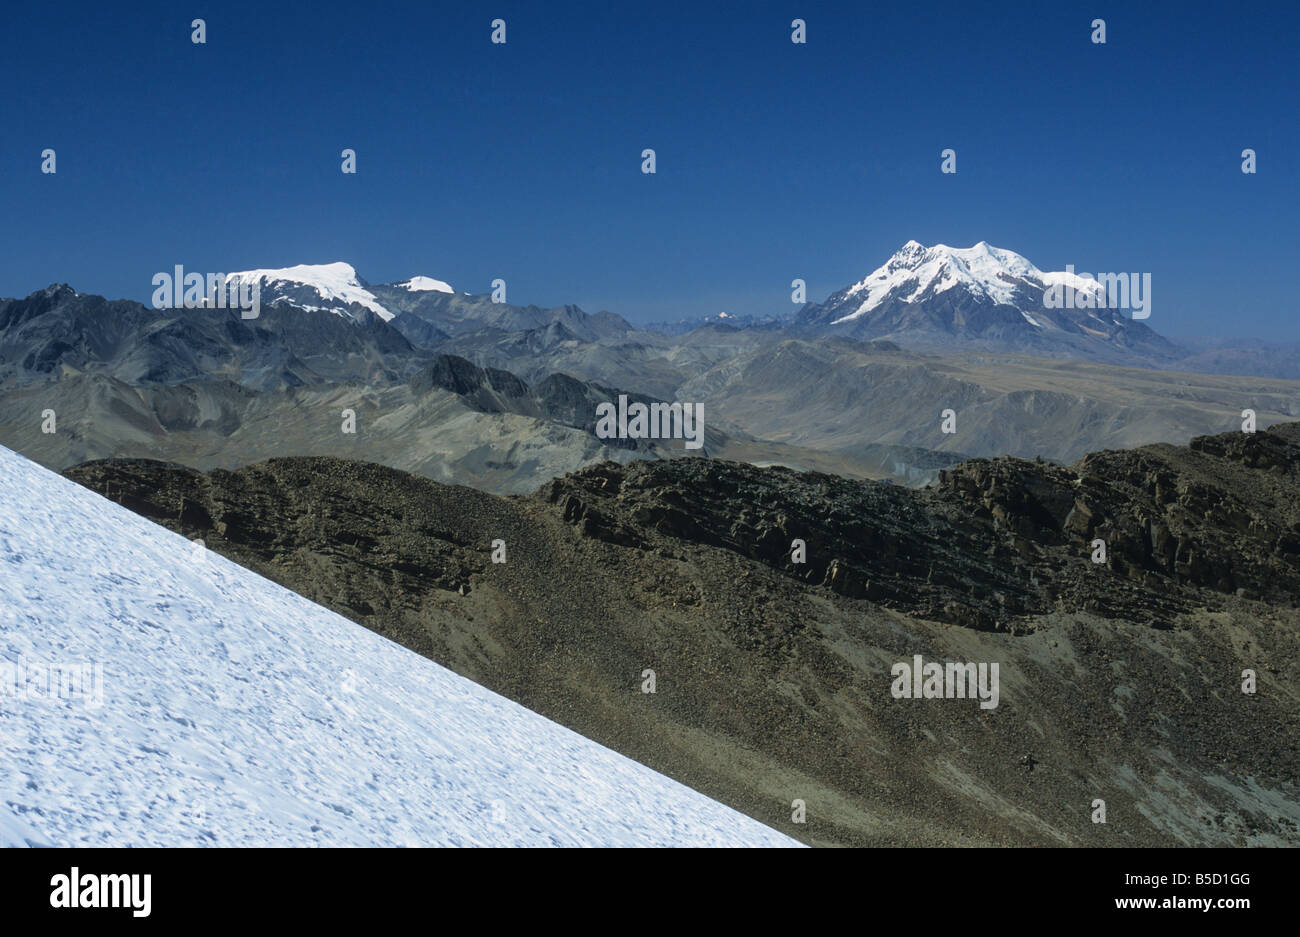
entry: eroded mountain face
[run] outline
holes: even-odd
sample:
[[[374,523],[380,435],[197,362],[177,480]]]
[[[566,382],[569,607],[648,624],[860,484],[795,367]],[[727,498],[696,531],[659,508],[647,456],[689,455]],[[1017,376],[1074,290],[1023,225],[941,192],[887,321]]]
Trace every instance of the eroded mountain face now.
[[[1257,433],[1199,437],[1189,445],[1093,453],[1069,468],[1008,458],[967,460],[924,491],[706,459],[604,464],[553,480],[529,497],[499,497],[356,461],[290,458],[209,474],[149,461],[100,461],[70,469],[67,476],[507,696],[807,842],[832,844],[1300,844],[1300,706],[1294,664],[1300,649],[1300,423]],[[891,668],[918,655],[925,661],[997,663],[1002,687],[996,708],[968,698],[896,699]],[[806,802],[807,824],[790,822],[795,799]],[[1107,823],[1092,821],[1098,799],[1106,802]],[[1256,693],[1241,691],[1247,669],[1257,680]],[[647,671],[654,671],[655,693],[644,692]]]

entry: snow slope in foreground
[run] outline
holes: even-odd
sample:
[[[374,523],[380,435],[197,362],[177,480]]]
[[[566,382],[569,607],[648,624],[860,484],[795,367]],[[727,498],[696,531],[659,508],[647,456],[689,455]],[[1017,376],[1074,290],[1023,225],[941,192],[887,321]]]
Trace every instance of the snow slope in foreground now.
[[[798,845],[783,835],[511,702],[0,447],[0,845],[162,846],[167,845]],[[58,667],[53,689],[40,682]]]

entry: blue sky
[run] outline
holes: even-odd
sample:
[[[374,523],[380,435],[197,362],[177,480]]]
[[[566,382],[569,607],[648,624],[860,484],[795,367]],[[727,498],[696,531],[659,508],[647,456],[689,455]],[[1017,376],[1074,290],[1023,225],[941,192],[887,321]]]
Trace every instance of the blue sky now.
[[[52,282],[148,302],[152,274],[175,266],[211,272],[347,260],[372,283],[428,274],[477,293],[504,277],[510,302],[611,309],[635,321],[700,314],[790,311],[790,280],[804,278],[813,301],[868,274],[908,239],[965,247],[982,240],[1020,252],[1041,268],[1152,273],[1152,327],[1166,334],[1300,337],[1296,296],[1300,73],[1300,4],[1088,3],[612,3],[528,2],[318,3],[277,11],[264,4],[262,3],[25,4],[7,12],[0,132],[0,210],[5,218],[0,295],[25,295]],[[207,19],[207,45],[190,43],[190,20]],[[940,174],[940,150],[956,149],[958,173]],[[507,44],[490,44],[490,20],[507,20]],[[358,174],[340,173],[342,148],[357,150]],[[40,174],[40,152],[56,149],[58,174]],[[807,45],[790,43],[790,21],[807,20]],[[1256,149],[1259,173],[1242,174],[1240,152]],[[1107,20],[1107,44],[1090,43],[1093,18]],[[640,152],[656,149],[658,173],[642,175]]]

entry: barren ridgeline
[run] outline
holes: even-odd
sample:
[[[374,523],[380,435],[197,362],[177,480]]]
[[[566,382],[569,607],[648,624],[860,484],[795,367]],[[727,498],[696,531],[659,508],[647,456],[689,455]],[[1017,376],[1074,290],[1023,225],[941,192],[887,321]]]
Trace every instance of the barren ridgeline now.
[[[69,477],[487,686],[806,842],[828,844],[1278,845],[1297,841],[1295,674],[1278,665],[1300,653],[1300,423],[1195,439],[1190,444],[1094,453],[1068,467],[1010,458],[961,462],[923,490],[702,458],[606,463],[550,481],[530,496],[504,498],[361,462],[293,457],[210,474],[141,460],[97,462],[70,469]],[[936,662],[946,678],[970,664],[998,680],[996,699],[975,684],[927,683]],[[895,669],[915,665],[901,691]]]

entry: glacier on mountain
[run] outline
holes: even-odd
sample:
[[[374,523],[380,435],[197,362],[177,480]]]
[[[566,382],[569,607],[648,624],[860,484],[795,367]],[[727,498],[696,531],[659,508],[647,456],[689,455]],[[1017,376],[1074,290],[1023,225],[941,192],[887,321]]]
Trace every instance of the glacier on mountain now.
[[[1012,251],[994,247],[983,241],[969,248],[960,249],[941,244],[928,247],[910,239],[898,252],[864,279],[844,291],[845,298],[857,303],[854,311],[835,319],[833,325],[855,320],[888,301],[914,302],[924,296],[938,294],[962,285],[973,294],[999,304],[1014,305],[1018,292],[1028,286],[1041,291],[1056,285],[1068,286],[1077,291],[1104,296],[1104,290],[1097,282],[1071,273],[1041,271],[1024,257]],[[1032,324],[1042,328],[1041,323],[1030,320]]]
[[[292,286],[306,287],[316,291],[323,300],[341,303],[345,305],[356,303],[369,309],[385,321],[391,320],[393,316],[361,282],[354,268],[345,261],[321,265],[299,265],[285,268],[249,270],[227,275],[240,278],[240,282],[260,281],[266,288]]]

